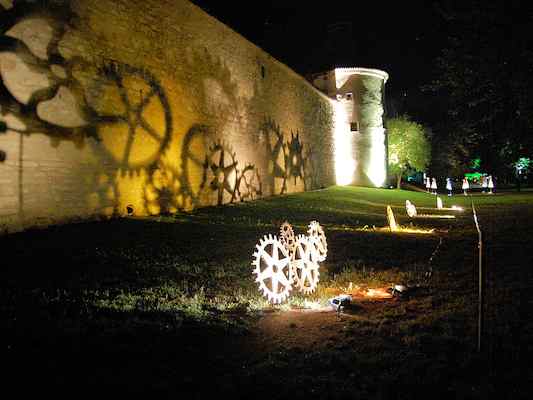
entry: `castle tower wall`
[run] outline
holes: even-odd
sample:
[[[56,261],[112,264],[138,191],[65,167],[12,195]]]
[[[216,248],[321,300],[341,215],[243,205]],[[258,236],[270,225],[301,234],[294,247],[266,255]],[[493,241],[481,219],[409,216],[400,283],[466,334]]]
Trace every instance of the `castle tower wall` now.
[[[387,175],[387,163],[386,132],[384,128],[384,108],[383,104],[384,88],[389,75],[381,70],[362,68],[338,68],[334,70],[335,89],[333,93],[330,85],[326,85],[330,90],[328,95],[336,98],[339,105],[337,109],[343,108],[344,118],[344,133],[351,138],[350,142],[352,147],[353,162],[354,168],[351,183],[357,185],[375,187],[382,187],[385,183]]]

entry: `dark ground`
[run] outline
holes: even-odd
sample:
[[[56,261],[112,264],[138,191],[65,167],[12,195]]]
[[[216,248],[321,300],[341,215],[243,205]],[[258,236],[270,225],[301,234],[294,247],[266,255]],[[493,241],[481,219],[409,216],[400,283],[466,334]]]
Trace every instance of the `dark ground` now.
[[[245,271],[256,237],[273,228],[255,223],[269,206],[275,211],[284,200],[260,202],[254,206],[209,209],[168,223],[153,220],[131,219],[73,224],[0,237],[3,273],[1,288],[2,353],[4,390],[14,388],[20,397],[28,393],[61,397],[144,394],[156,397],[203,399],[218,396],[237,398],[353,398],[386,399],[450,398],[457,399],[530,399],[533,380],[531,362],[533,331],[533,195],[525,194],[476,199],[484,237],[487,283],[484,352],[476,353],[477,238],[469,211],[452,223],[440,223],[437,234],[445,238],[435,259],[433,283],[410,298],[360,302],[348,313],[266,310],[254,312],[234,308],[223,316],[232,324],[170,311],[137,301],[134,309],[98,306],[99,297],[159,286],[162,280],[181,280],[175,260],[197,266],[224,260],[243,263]],[[319,208],[324,199],[296,196],[287,198],[295,204],[291,218],[306,221],[309,208],[327,226],[330,251],[325,267],[330,275],[342,265],[356,261],[375,266],[375,273],[426,262],[435,248],[437,237],[397,236],[338,230],[333,224],[348,225],[353,214],[331,211],[337,208],[347,210],[343,192],[331,194],[330,208]],[[371,206],[359,206],[369,217],[357,216],[359,224],[384,222],[371,215]],[[457,199],[467,206],[470,199]]]

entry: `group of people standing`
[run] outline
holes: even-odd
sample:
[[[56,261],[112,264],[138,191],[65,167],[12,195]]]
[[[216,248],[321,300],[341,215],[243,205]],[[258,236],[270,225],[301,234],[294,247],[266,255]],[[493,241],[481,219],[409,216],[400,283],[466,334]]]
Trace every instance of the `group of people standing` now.
[[[493,193],[494,185],[493,180],[491,175],[486,176],[481,176],[481,180],[482,192],[486,193],[488,188],[488,193],[491,194]],[[428,193],[437,194],[437,183],[436,178],[425,177],[425,181],[426,187]],[[465,196],[468,195],[468,191],[470,188],[470,184],[465,176],[462,181],[462,189]],[[448,177],[446,180],[446,189],[448,192],[448,196],[452,196],[453,186],[452,179]]]

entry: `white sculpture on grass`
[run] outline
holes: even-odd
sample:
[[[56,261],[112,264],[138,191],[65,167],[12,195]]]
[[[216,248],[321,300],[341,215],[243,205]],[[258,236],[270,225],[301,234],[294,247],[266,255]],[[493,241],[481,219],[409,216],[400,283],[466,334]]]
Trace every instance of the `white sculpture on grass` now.
[[[325,260],[327,255],[327,241],[323,229],[317,221],[312,221],[308,227],[308,236],[314,243],[318,252],[318,261],[321,262]]]
[[[303,235],[298,235],[296,242],[296,246],[294,260],[292,264],[293,281],[296,287],[304,294],[310,294],[316,289],[319,279],[319,267],[318,252],[312,239]]]
[[[295,249],[296,244],[296,240],[294,232],[292,226],[286,221],[280,226],[280,240],[288,251],[290,256],[293,257]],[[290,260],[293,261],[293,258]]]
[[[443,203],[441,198],[439,197],[437,197],[437,207],[438,209],[442,209],[443,207]]]
[[[417,212],[416,208],[413,203],[412,203],[408,200],[406,200],[406,209],[408,216],[412,218],[417,216]]]
[[[275,303],[282,303],[288,296],[292,289],[291,278],[291,261],[289,253],[282,242],[275,236],[269,235],[267,238],[266,234],[256,247],[257,251],[253,254],[254,260],[251,264],[255,266],[254,273],[256,277],[255,281],[259,283],[259,289],[268,299],[268,301]]]
[[[387,216],[390,229],[393,232],[398,230],[398,226],[395,219],[392,209],[390,205],[388,205],[387,208]]]
[[[325,234],[323,229],[317,221],[312,221],[309,226],[308,236],[302,235],[295,236],[292,226],[288,222],[284,222],[280,228],[280,238],[271,235],[265,236],[256,246],[256,250],[253,254],[253,272],[256,276],[255,280],[259,285],[259,289],[268,300],[273,303],[280,303],[287,299],[294,285],[299,291],[305,294],[310,294],[316,289],[319,279],[319,262],[325,261],[327,253],[327,243]]]

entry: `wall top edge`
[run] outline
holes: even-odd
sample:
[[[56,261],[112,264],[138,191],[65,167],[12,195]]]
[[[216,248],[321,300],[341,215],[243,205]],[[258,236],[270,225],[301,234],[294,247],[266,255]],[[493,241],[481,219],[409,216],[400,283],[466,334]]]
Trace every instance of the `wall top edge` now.
[[[366,75],[382,79],[386,83],[389,77],[388,73],[382,70],[370,68],[356,67],[351,68],[334,68],[335,73],[349,74]]]
[[[284,63],[279,60],[250,40],[232,28],[216,18],[200,7],[189,0],[185,1],[191,7],[213,21],[239,37],[247,44],[259,51],[260,55],[272,62],[286,71],[294,77],[298,78],[301,82],[323,99],[330,102],[333,100],[314,86],[303,76]]]

